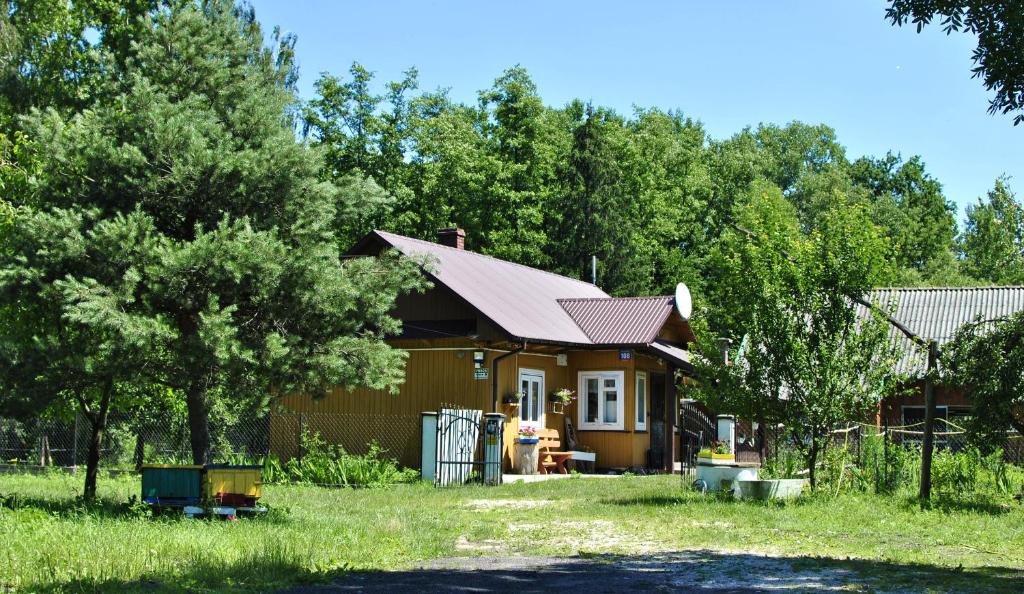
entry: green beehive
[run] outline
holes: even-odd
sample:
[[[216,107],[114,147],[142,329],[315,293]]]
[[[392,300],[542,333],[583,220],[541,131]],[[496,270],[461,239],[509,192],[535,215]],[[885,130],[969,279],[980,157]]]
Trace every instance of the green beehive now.
[[[162,465],[150,464],[142,466],[142,498],[144,502],[162,504],[186,504],[199,502],[201,497],[202,475],[203,467],[198,465]]]

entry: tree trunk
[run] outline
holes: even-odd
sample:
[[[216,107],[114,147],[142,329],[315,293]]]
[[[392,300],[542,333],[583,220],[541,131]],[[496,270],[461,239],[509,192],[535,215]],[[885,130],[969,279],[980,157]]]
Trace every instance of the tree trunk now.
[[[199,465],[209,463],[211,452],[209,422],[209,408],[206,391],[200,386],[189,386],[186,396],[190,434],[190,442],[192,451],[193,463]]]
[[[816,489],[816,463],[819,452],[819,449],[816,441],[813,441],[808,452],[808,467],[810,487],[812,491]]]
[[[85,416],[89,420],[91,429],[87,455],[85,480],[83,497],[88,501],[94,500],[96,496],[98,468],[103,437],[107,424],[110,403],[113,392],[113,380],[108,380],[102,389],[99,409],[90,414],[87,410]]]
[[[756,438],[759,460],[762,465],[765,464],[768,452],[766,443],[767,434],[763,418],[758,421],[758,427],[756,433]]]

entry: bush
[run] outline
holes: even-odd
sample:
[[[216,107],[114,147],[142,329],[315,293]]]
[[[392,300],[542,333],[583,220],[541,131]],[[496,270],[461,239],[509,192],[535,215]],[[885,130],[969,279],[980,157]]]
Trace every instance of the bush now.
[[[364,455],[349,454],[340,446],[329,444],[317,433],[304,433],[302,437],[303,457],[290,459],[284,464],[270,456],[264,462],[264,481],[269,482],[288,482],[334,486],[345,486],[378,487],[417,480],[419,473],[412,469],[401,469],[395,459],[386,457],[386,451],[375,442],[368,443],[368,452]]]

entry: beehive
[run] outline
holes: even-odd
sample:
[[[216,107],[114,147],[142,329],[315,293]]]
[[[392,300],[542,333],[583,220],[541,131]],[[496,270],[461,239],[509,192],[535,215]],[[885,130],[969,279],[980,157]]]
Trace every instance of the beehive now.
[[[206,465],[203,483],[203,497],[230,505],[253,505],[262,495],[261,466],[221,465]]]
[[[142,500],[154,503],[193,503],[199,501],[202,493],[201,488],[203,467],[196,465],[174,465],[148,464],[141,467],[142,475]]]

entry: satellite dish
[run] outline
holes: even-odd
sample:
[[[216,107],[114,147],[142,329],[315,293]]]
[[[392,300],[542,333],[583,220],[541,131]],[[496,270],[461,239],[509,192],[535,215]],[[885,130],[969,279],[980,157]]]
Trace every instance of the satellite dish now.
[[[691,295],[685,283],[679,283],[676,288],[675,293],[675,306],[677,311],[684,320],[688,321],[692,313],[692,300]]]

